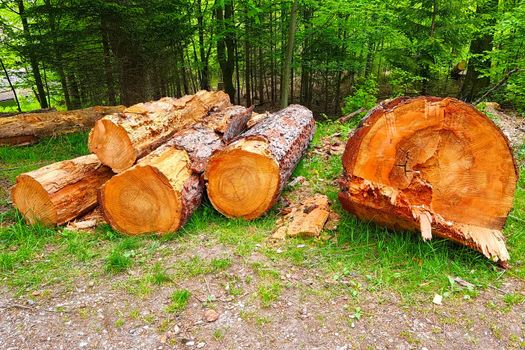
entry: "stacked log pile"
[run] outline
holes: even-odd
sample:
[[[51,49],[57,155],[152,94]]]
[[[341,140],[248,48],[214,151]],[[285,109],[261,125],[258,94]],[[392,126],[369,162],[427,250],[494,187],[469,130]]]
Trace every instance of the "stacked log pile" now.
[[[205,187],[202,176],[213,154],[223,149],[234,140],[235,147],[240,144],[259,144],[268,150],[268,161],[274,166],[271,181],[275,183],[271,197],[257,215],[262,215],[273,204],[312,137],[314,122],[311,112],[302,106],[291,106],[276,114],[252,115],[252,110],[241,106],[231,106],[228,95],[223,92],[200,91],[195,94],[176,99],[170,98],[134,105],[120,112],[107,115],[97,120],[89,136],[89,148],[93,154],[49,165],[43,168],[19,176],[12,191],[13,202],[29,223],[41,223],[47,225],[59,225],[64,224],[88,212],[99,204],[100,210],[110,225],[121,232],[132,235],[151,233],[162,234],[178,230],[188,219],[201,202]],[[243,135],[249,125],[253,127]]]

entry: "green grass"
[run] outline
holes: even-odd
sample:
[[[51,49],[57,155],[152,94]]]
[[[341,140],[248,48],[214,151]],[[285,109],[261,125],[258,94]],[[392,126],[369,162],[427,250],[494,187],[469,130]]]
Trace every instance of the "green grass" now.
[[[191,297],[191,293],[187,290],[186,289],[182,289],[180,290],[176,290],[172,293],[171,298],[171,302],[167,308],[167,311],[171,313],[179,313],[185,309],[186,309],[188,302],[189,298]]]
[[[287,240],[277,248],[267,244],[267,238],[274,227],[277,217],[278,205],[263,217],[254,221],[230,220],[217,213],[206,199],[203,204],[179,232],[165,236],[124,237],[106,225],[99,226],[94,234],[72,232],[61,228],[54,229],[26,225],[13,208],[0,215],[0,278],[20,295],[44,285],[62,284],[66,285],[83,276],[105,276],[124,272],[131,268],[140,274],[127,284],[137,284],[135,293],[145,295],[158,286],[208,274],[227,273],[235,261],[245,261],[255,253],[264,255],[273,264],[287,263],[316,271],[323,278],[349,279],[370,291],[388,289],[408,297],[437,292],[448,292],[462,296],[464,292],[451,288],[448,276],[457,276],[473,284],[479,289],[492,285],[498,286],[508,276],[525,280],[525,171],[522,161],[521,176],[516,193],[515,205],[504,229],[512,261],[512,268],[504,271],[475,251],[441,239],[425,242],[416,234],[389,230],[377,225],[360,221],[342,209],[337,199],[338,188],[333,180],[343,172],[340,157],[335,155],[326,159],[313,153],[302,160],[292,176],[305,176],[314,191],[328,194],[333,208],[342,217],[337,231],[324,233],[330,239],[324,240],[295,238]],[[37,145],[16,148],[0,147],[0,176],[4,181],[13,182],[16,175],[55,161],[74,157],[87,153],[85,132],[45,140]],[[279,272],[272,266],[253,265],[257,294],[262,304],[269,305],[277,299],[284,289],[279,280]],[[341,133],[343,141],[351,128],[331,122],[320,123],[311,148],[321,143],[323,137]],[[178,254],[184,252],[191,253],[195,247],[204,246],[225,245],[234,254],[209,259],[193,253],[178,259]],[[242,283],[231,281],[231,294],[238,295],[243,291]],[[165,258],[177,261],[168,265],[157,261]],[[518,158],[525,158],[523,145],[518,151]],[[342,292],[351,294],[356,288],[349,286]],[[0,206],[8,206],[5,195],[0,200]],[[200,240],[205,234],[207,241]],[[284,195],[291,194],[287,188]]]

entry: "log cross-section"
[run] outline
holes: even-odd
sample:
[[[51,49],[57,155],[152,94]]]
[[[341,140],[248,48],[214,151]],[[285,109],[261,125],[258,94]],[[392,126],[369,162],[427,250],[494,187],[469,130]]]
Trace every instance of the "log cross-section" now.
[[[315,127],[315,122],[311,110],[299,105],[290,106],[262,120],[212,157],[205,172],[205,178],[207,182],[207,192],[211,202],[218,211],[229,217],[242,217],[246,219],[253,219],[261,216],[271,208],[277,200],[288,179],[300,160],[313,136]]]
[[[204,188],[201,176],[212,153],[225,145],[224,138],[234,137],[243,131],[252,111],[240,106],[231,106],[222,111],[213,113],[198,123],[177,133],[166,143],[140,160],[135,166],[115,176],[101,188],[99,198],[104,215],[110,225],[121,232],[132,235],[151,233],[163,234],[176,231],[186,222],[201,202]]]
[[[371,111],[349,139],[343,158],[344,173],[339,196],[343,207],[359,217],[396,228],[419,230],[426,241],[434,235],[447,238],[480,251],[486,256],[505,265],[509,258],[501,230],[512,207],[518,172],[508,141],[499,128],[487,117],[472,106],[452,98],[419,97],[415,98],[399,98],[380,105]]]
[[[40,223],[46,225],[61,225],[94,208],[97,203],[97,191],[102,184],[111,178],[113,174],[108,167],[102,165],[96,156],[91,154],[73,159],[54,163],[34,171],[22,174],[17,177],[15,185],[12,190],[12,196],[13,204],[31,224]]]
[[[118,173],[130,168],[136,161],[167,141],[178,131],[203,119],[212,111],[222,110],[230,105],[229,96],[221,91],[210,92],[202,90],[193,95],[188,95],[178,99],[166,97],[156,101],[136,104],[128,108],[122,113],[118,113],[106,116],[96,123],[89,136],[89,149],[98,156],[101,161]]]

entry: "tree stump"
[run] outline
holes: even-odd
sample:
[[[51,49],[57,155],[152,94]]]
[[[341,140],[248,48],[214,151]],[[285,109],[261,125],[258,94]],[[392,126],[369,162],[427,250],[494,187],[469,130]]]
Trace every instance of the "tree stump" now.
[[[371,220],[390,227],[420,231],[426,241],[434,234],[452,240],[480,251],[487,257],[505,264],[510,259],[501,230],[513,203],[513,198],[518,176],[516,164],[506,137],[492,121],[472,106],[452,98],[421,97],[409,99],[402,97],[380,105],[371,111],[349,139],[343,157],[344,176],[341,181],[340,200],[344,208],[362,219]]]
[[[113,174],[109,168],[102,165],[95,155],[88,155],[69,160],[61,161],[44,167],[37,170],[19,175],[12,190],[13,205],[19,210],[28,222],[32,224],[39,223],[46,225],[61,225],[93,209],[97,204],[97,191],[102,184],[111,178]]]
[[[156,101],[136,104],[128,108],[123,112],[106,116],[96,123],[89,136],[89,149],[98,156],[102,163],[111,167],[114,172],[119,173],[129,168],[139,159],[170,139],[176,132],[201,120],[211,111],[223,109],[231,104],[227,94],[221,91],[212,92],[200,91],[193,95],[188,95],[178,99],[166,97]]]
[[[142,159],[133,167],[115,176],[102,187],[100,193],[100,202],[104,215],[111,226],[123,233],[133,235],[151,233],[164,233],[175,232],[185,223],[200,204],[204,188],[201,176],[213,152],[224,147],[224,139],[240,134],[244,129],[252,111],[240,106],[232,106],[222,111],[213,113],[198,124],[176,133],[172,139]]]
[[[253,219],[261,216],[274,205],[292,172],[295,168],[306,149],[314,134],[315,122],[311,111],[301,105],[290,105],[290,106],[262,120],[222,150],[213,155],[205,172],[205,178],[207,182],[207,192],[211,202],[216,209],[227,217],[242,217],[246,219]]]
[[[111,113],[121,112],[126,108],[122,106],[106,107],[102,106],[97,106],[80,110],[62,111],[50,111],[46,112],[17,114],[11,117],[0,118],[0,146],[6,145],[13,146],[21,146],[36,143],[41,138],[47,136],[61,135],[82,130],[88,129],[94,126],[95,122],[100,119],[105,115]]]

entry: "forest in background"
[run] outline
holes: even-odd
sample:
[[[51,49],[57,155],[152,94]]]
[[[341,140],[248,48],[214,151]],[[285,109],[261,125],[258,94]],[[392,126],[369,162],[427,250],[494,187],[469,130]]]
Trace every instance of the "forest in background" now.
[[[12,83],[14,90],[26,89],[42,108],[55,107],[73,109],[95,105],[126,105],[167,96],[179,96],[203,89],[224,89],[235,103],[270,109],[292,103],[300,103],[319,113],[338,115],[373,106],[377,100],[402,95],[454,96],[469,102],[487,99],[521,111],[525,110],[525,0],[351,0],[295,0],[275,2],[266,0],[120,0],[0,0],[0,55],[3,81]],[[1,91],[12,89],[8,84],[3,84]]]

